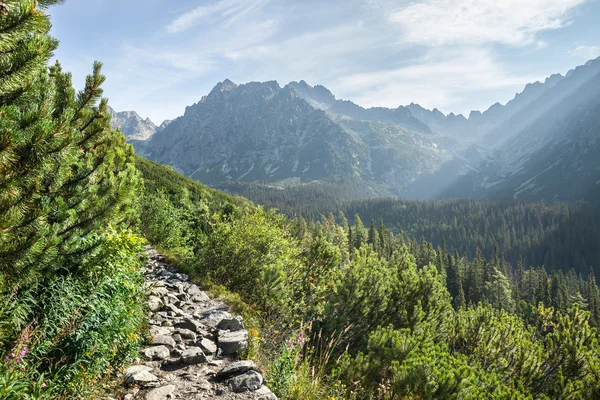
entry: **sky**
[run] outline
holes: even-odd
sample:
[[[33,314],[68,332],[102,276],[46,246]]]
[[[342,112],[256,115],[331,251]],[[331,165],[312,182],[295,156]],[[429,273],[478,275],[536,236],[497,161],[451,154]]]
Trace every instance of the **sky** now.
[[[118,111],[134,110],[158,124],[183,114],[186,106],[196,103],[219,82],[228,79],[238,83],[276,80],[283,86],[291,81],[306,80],[310,85],[323,84],[340,99],[351,100],[365,107],[379,106],[396,107],[414,102],[428,108],[468,115],[471,110],[484,110],[496,102],[506,103],[528,83],[544,79],[554,73],[563,73],[600,55],[600,0],[171,0],[68,0],[63,4],[49,9],[53,24],[52,34],[61,41],[55,56],[73,76],[75,87],[81,87],[95,60],[103,61],[107,81],[103,87],[112,107]]]

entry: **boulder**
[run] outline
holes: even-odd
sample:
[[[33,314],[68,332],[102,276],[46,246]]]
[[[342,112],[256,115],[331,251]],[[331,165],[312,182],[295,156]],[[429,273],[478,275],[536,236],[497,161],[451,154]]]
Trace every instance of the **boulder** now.
[[[241,331],[232,332],[230,331],[219,331],[218,336],[218,346],[221,350],[224,355],[234,355],[247,348],[248,333],[245,329]]]
[[[169,290],[164,287],[155,287],[151,289],[150,294],[158,297],[167,296],[169,292],[167,291]]]
[[[179,315],[182,316],[186,314],[180,309],[173,304],[166,304],[163,309],[168,312],[170,311],[176,315]],[[178,301],[178,300],[175,296],[176,301]]]
[[[133,366],[128,367],[125,372],[126,376],[134,375],[135,374],[142,371],[150,372],[153,369],[145,365],[131,365]]]
[[[176,344],[175,340],[170,336],[164,335],[155,335],[153,339],[152,344],[155,345],[164,345],[170,349],[171,349],[175,348]]]
[[[151,360],[163,360],[168,358],[170,354],[170,350],[165,346],[163,345],[159,345],[161,346],[150,347],[142,350],[141,353],[147,358]]]
[[[229,318],[225,318],[220,321],[217,326],[218,330],[222,330],[239,331],[244,330],[244,326],[242,317],[237,316],[239,317]]]
[[[236,376],[230,379],[226,382],[228,386],[230,386],[235,393],[239,393],[251,391],[255,391],[261,388],[263,381],[262,375],[255,371],[249,371],[241,375]]]
[[[225,380],[234,376],[238,375],[243,374],[249,371],[257,371],[257,366],[253,361],[249,360],[244,360],[231,363],[223,368],[215,375],[218,380]]]
[[[217,347],[217,346],[213,341],[206,338],[203,338],[200,342],[199,344],[203,351],[208,354],[212,355],[216,353],[218,348]]]
[[[139,383],[143,384],[151,382],[156,382],[158,381],[158,377],[157,377],[148,371],[146,370],[140,370],[138,372],[128,376],[125,382],[126,384]]]
[[[202,363],[207,361],[206,355],[204,353],[201,348],[197,347],[191,347],[181,352],[181,359],[184,364],[190,365]]]
[[[273,393],[271,391],[268,387],[264,386],[261,386],[258,390],[253,393],[254,395],[254,399],[257,400],[278,400],[277,396]]]
[[[194,332],[198,332],[200,331],[204,328],[203,324],[196,320],[192,318],[188,317],[185,317],[182,322],[179,322],[175,325],[179,328],[192,331]]]
[[[179,329],[175,332],[178,334],[184,339],[187,340],[194,342],[196,342],[197,338],[197,337],[196,333],[188,329]]]
[[[216,328],[221,321],[226,318],[232,318],[231,314],[225,311],[219,311],[213,311],[205,313],[203,315],[202,323],[206,326],[210,328]]]

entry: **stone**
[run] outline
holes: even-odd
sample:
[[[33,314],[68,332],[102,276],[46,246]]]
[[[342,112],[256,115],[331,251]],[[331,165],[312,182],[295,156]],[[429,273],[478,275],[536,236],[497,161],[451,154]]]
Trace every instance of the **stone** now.
[[[173,304],[166,304],[163,309],[168,312],[172,312],[173,313],[176,315],[182,315],[182,317],[185,313],[180,309]],[[176,301],[178,301],[178,300],[175,296]]]
[[[173,385],[168,385],[157,388],[156,388],[147,393],[145,399],[148,400],[166,400],[173,397],[172,396],[176,386]]]
[[[175,296],[180,300],[180,304],[179,302],[178,307],[182,307],[181,302],[187,302],[189,299],[189,295],[185,293],[180,293]]]
[[[241,331],[232,332],[230,331],[219,331],[218,336],[218,346],[221,350],[224,355],[236,355],[241,351],[247,348],[248,333],[245,329]]]
[[[196,333],[188,329],[179,329],[175,332],[180,335],[183,339],[188,340],[195,342],[196,342],[197,338],[197,337]]]
[[[223,368],[215,375],[218,380],[224,380],[237,375],[243,374],[247,372],[252,370],[257,371],[257,366],[253,361],[249,360],[240,361],[234,362],[228,365]]]
[[[144,371],[149,372],[153,369],[148,366],[144,365],[133,365],[126,368],[125,374],[128,376],[133,375],[139,372]]]
[[[213,341],[206,338],[203,338],[200,342],[199,344],[203,351],[208,354],[211,355],[215,354],[217,352],[218,348],[216,344]]]
[[[176,333],[177,334],[173,334],[172,337],[175,341],[177,343],[181,343],[183,340],[182,336],[180,334]]]
[[[202,303],[209,302],[210,300],[210,299],[206,293],[202,292],[202,294],[197,294],[192,296],[190,300],[193,302],[198,303]]]
[[[170,336],[164,335],[155,335],[153,339],[152,344],[155,345],[164,345],[170,349],[171,349],[175,348],[176,344],[175,340]]]
[[[195,332],[198,332],[204,328],[203,324],[196,320],[192,318],[188,317],[185,317],[182,322],[178,322],[176,325],[178,328],[185,329]]]
[[[141,353],[147,358],[151,360],[163,360],[169,357],[170,353],[169,349],[166,346],[162,345],[160,346],[150,347],[142,350]]]
[[[271,391],[268,387],[264,386],[261,386],[258,390],[254,392],[254,399],[257,400],[278,400],[277,396],[273,393]]]
[[[230,386],[235,393],[239,393],[258,390],[262,386],[263,380],[262,375],[255,371],[249,371],[241,375],[236,376],[230,379],[226,382],[228,386]]]
[[[154,296],[150,296],[147,301],[148,307],[151,312],[154,312],[160,310],[164,305],[162,300],[158,297]]]
[[[136,383],[140,383],[144,384],[145,383],[154,382],[158,381],[158,377],[157,377],[148,371],[142,370],[134,374],[128,376],[126,379],[125,383],[128,384]]]
[[[217,326],[218,329],[222,330],[239,331],[244,330],[244,326],[242,318],[238,316],[239,317],[229,318],[225,318],[220,321]]]
[[[204,353],[201,348],[197,347],[192,347],[183,351],[181,355],[181,359],[184,364],[190,365],[202,363],[207,361],[206,355]]]

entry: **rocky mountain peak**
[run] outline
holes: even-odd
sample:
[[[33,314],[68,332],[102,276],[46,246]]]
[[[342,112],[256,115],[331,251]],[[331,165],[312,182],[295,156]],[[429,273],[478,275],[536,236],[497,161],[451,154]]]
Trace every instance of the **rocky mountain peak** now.
[[[146,140],[153,136],[157,128],[155,124],[148,118],[144,119],[138,115],[135,111],[131,111],[117,112],[109,106],[108,111],[111,116],[111,126],[115,129],[119,128],[125,134],[127,141],[141,141]]]

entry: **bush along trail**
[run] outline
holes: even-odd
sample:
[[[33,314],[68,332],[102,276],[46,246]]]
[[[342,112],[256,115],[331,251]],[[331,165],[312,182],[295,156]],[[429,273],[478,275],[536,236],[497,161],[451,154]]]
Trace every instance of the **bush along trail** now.
[[[277,400],[276,396],[263,384],[264,380],[255,363],[249,360],[238,360],[238,354],[243,353],[248,345],[248,333],[241,317],[232,316],[228,311],[228,306],[223,302],[212,300],[194,284],[189,282],[189,278],[166,263],[164,257],[151,248],[146,248],[149,258],[144,272],[147,291],[147,301],[150,312],[149,319],[150,344],[142,349],[137,363],[126,368],[121,399],[165,400],[170,399],[222,399]]]

